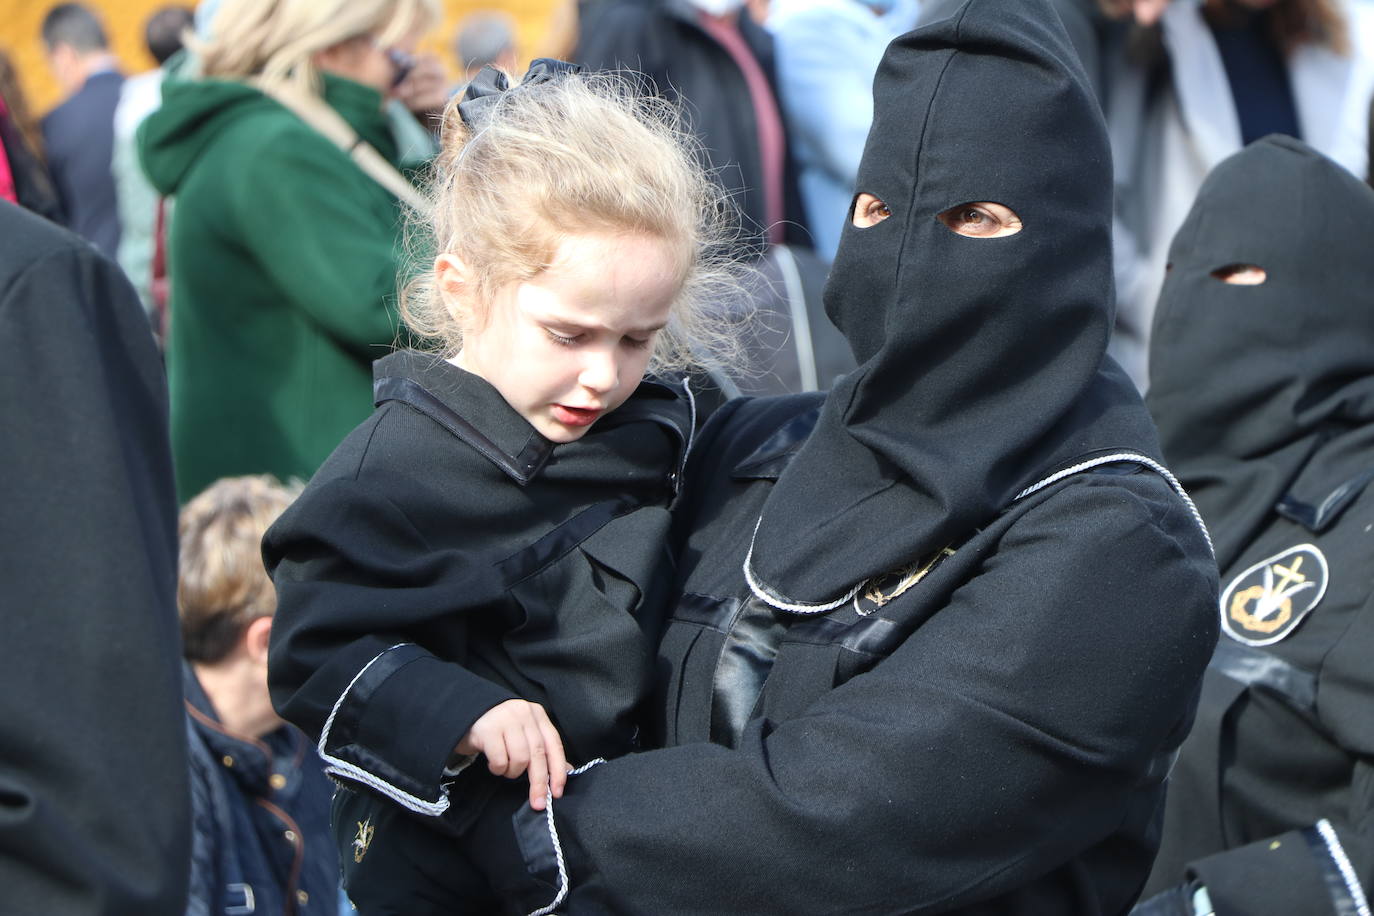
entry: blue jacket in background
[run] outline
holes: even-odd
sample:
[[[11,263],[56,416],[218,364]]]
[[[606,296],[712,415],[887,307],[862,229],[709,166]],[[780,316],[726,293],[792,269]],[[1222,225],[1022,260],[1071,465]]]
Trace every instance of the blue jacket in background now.
[[[193,836],[189,916],[240,916],[251,913],[293,916],[336,913],[339,909],[337,856],[328,823],[332,788],[313,745],[295,728],[287,724],[257,741],[232,734],[221,726],[210,702],[188,664],[184,671],[190,756]]]

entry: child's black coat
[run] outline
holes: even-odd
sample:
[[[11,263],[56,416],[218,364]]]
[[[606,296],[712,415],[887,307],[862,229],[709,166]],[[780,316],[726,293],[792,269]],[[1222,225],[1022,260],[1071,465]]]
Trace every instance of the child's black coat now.
[[[637,744],[637,713],[650,681],[653,634],[644,632],[637,616],[662,581],[668,512],[691,427],[690,405],[679,393],[650,382],[579,441],[556,446],[543,438],[483,380],[419,352],[402,352],[377,362],[375,385],[379,409],[343,442],[264,540],[264,556],[280,596],[269,665],[273,698],[281,713],[319,741],[328,773],[361,785],[456,831],[464,827],[499,781],[480,766],[452,774],[454,747],[483,712],[514,696],[544,705],[559,730],[571,763],[624,753]]]

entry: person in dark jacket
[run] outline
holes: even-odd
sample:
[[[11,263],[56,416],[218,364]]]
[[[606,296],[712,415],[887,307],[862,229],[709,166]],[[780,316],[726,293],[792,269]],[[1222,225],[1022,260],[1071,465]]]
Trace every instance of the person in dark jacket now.
[[[610,761],[571,778],[550,820],[525,810],[488,812],[493,840],[483,864],[520,912],[571,885],[558,913],[1123,914],[1134,904],[1155,852],[1167,769],[1192,720],[1200,678],[1215,644],[1217,578],[1205,531],[1189,501],[1161,463],[1155,430],[1130,380],[1104,352],[1111,321],[1111,165],[1104,125],[1086,78],[1048,0],[965,0],[889,46],[875,79],[875,118],[858,175],[858,193],[826,290],[827,310],[851,344],[859,365],[825,397],[731,402],[710,421],[693,453],[681,510],[680,597],[659,648],[658,715],[666,748]]]
[[[692,403],[679,387],[642,380],[648,367],[677,367],[710,340],[694,332],[714,325],[703,303],[723,274],[711,255],[723,232],[713,186],[656,100],[638,97],[617,79],[540,59],[514,88],[494,68],[482,71],[447,113],[434,218],[435,268],[403,309],[413,332],[439,341],[439,353],[401,351],[375,363],[377,412],[342,443],[263,541],[280,604],[269,665],[277,709],[318,741],[329,773],[346,784],[336,797],[334,823],[349,896],[363,914],[491,913],[498,905],[472,863],[486,836],[472,826],[493,798],[543,808],[561,793],[568,763],[622,755],[636,747],[652,669],[652,635],[644,629],[669,577],[665,542],[671,501],[693,431]]]
[[[1374,489],[1374,333],[1366,313],[1374,283],[1367,242],[1374,234],[1374,192],[1337,164],[1290,137],[1272,136],[1253,144],[1213,170],[1172,246],[1170,271],[1155,316],[1148,403],[1159,424],[1164,450],[1213,531],[1223,586],[1219,619],[1224,632],[1207,671],[1196,724],[1173,771],[1161,849],[1141,913],[1190,914],[1200,888],[1218,916],[1367,913],[1374,879],[1374,664],[1374,592],[1369,571],[1374,568]]]
[[[71,229],[92,243],[111,259],[117,256],[120,228],[112,165],[114,133],[114,115],[124,81],[99,19],[89,8],[77,3],[62,3],[49,10],[42,23],[42,37],[49,62],[67,98],[42,119],[43,144],[49,167]]]
[[[332,788],[312,742],[276,715],[268,693],[266,663],[276,597],[262,562],[260,543],[268,527],[296,495],[270,476],[223,478],[192,499],[181,511],[178,601],[183,642],[186,719],[190,752],[193,842],[189,914],[259,913],[286,914],[336,913],[338,905],[338,860],[328,823]]]
[[[795,166],[778,97],[773,38],[743,10],[741,0],[596,0],[585,8],[574,60],[595,70],[631,70],[644,75],[653,89],[683,108],[702,145],[703,164],[712,169],[741,215],[743,238],[751,243],[783,243],[810,248]]]
[[[4,631],[0,649],[0,908],[12,913],[75,916],[179,916],[185,911],[188,843],[187,752],[180,697],[175,601],[175,504],[167,426],[167,396],[161,365],[138,299],[119,268],[78,237],[9,202],[0,203],[0,343],[6,355],[0,370],[0,544]]]

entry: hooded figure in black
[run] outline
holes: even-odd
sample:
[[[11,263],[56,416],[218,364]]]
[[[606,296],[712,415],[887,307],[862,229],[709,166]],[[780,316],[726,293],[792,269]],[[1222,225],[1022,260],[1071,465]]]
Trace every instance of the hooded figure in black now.
[[[503,871],[498,849],[487,864],[511,899],[568,913],[927,913],[1122,914],[1132,906],[1154,855],[1168,765],[1192,718],[1198,682],[1215,642],[1216,571],[1203,528],[1161,464],[1154,429],[1131,383],[1104,354],[1111,320],[1111,166],[1100,112],[1058,18],[1046,0],[969,0],[890,45],[875,78],[875,120],[859,171],[855,224],[845,229],[827,291],[827,310],[849,340],[859,365],[823,402],[818,396],[730,402],[711,420],[694,450],[678,515],[681,595],[659,648],[659,716],[665,749],[610,761],[572,779],[546,831],[543,816],[515,813],[522,864]]]
[[[1148,890],[1176,889],[1150,902],[1153,913],[1193,912],[1165,906],[1170,899],[1191,901],[1195,884],[1205,885],[1217,916],[1366,913],[1374,872],[1374,544],[1374,489],[1374,326],[1368,309],[1374,284],[1374,193],[1343,169],[1292,138],[1273,136],[1258,142],[1215,168],[1174,242],[1152,336],[1150,405],[1159,423],[1166,454],[1211,527],[1222,572],[1221,640],[1206,676],[1196,726],[1172,775],[1162,848]]]

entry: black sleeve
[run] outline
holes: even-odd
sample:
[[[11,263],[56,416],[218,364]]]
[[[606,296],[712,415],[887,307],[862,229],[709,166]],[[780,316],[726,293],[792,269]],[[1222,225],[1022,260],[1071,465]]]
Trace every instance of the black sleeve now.
[[[687,913],[836,911],[816,901],[844,901],[845,912],[1069,912],[1062,899],[1013,900],[1021,890],[1115,833],[1134,806],[1148,769],[1180,736],[1216,638],[1216,574],[1198,530],[1159,522],[1164,496],[1141,501],[1124,487],[1071,484],[1027,512],[952,599],[878,666],[840,685],[799,716],[782,723],[752,722],[736,748],[691,744],[612,760],[574,778],[554,809],[564,862],[573,880],[568,912]],[[1127,873],[1113,906],[1124,904],[1139,888]],[[530,873],[547,878],[528,897],[557,885],[529,858]],[[1006,907],[979,908],[994,899]]]
[[[1205,884],[1218,916],[1285,916],[1292,913],[1367,913],[1369,889],[1374,886],[1374,714],[1374,668],[1369,661],[1374,654],[1374,599],[1368,600],[1323,662],[1318,683],[1317,710],[1328,735],[1352,760],[1350,807],[1332,805],[1327,817],[1304,828],[1211,855],[1189,864],[1187,875]]]
[[[10,204],[0,201],[0,407],[4,421],[0,439],[0,573],[5,631],[0,644],[0,909],[23,914],[183,914],[186,905],[189,835],[187,760],[175,598],[175,503],[162,369],[142,307],[120,270],[85,243]]]
[[[363,784],[417,813],[438,817],[450,806],[444,771],[458,742],[483,713],[515,695],[450,660],[441,660],[421,643],[423,632],[445,618],[446,654],[460,659],[464,653],[462,613],[490,604],[503,592],[493,573],[458,550],[435,550],[373,480],[334,479],[311,485],[267,533],[263,555],[279,595],[269,659],[269,683],[279,712],[317,741],[328,773]]]

